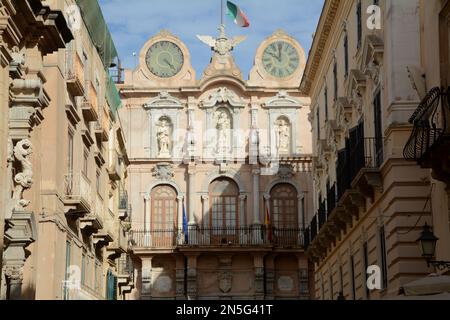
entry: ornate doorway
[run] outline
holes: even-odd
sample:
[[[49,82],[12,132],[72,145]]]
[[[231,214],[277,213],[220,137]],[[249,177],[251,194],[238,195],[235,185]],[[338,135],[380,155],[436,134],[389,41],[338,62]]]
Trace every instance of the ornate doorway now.
[[[296,189],[290,184],[283,183],[275,186],[271,191],[271,211],[271,225],[274,230],[274,240],[280,244],[296,244],[298,237],[298,195]]]
[[[151,220],[151,228],[153,239],[153,244],[159,246],[164,246],[171,245],[175,238],[177,227],[177,216],[176,212],[177,208],[177,195],[175,190],[170,186],[162,185],[154,188],[151,193],[151,213],[152,211]]]
[[[238,204],[239,190],[235,182],[228,178],[219,178],[212,182],[209,189],[210,207],[209,227],[211,230],[211,241],[222,243],[235,242],[238,234],[239,222]]]

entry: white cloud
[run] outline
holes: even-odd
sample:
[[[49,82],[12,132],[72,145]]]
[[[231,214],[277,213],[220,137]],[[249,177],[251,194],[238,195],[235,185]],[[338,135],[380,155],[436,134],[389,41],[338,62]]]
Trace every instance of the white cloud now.
[[[130,68],[134,66],[133,52],[139,52],[146,40],[154,35],[161,29],[167,29],[182,39],[189,49],[193,65],[199,77],[209,62],[211,53],[206,46],[197,40],[196,34],[203,34],[216,35],[218,26],[220,22],[220,0],[99,0],[103,13],[108,24],[121,58],[125,67]],[[323,0],[234,0],[233,2],[239,5],[249,17],[251,26],[245,29],[235,26],[229,17],[224,17],[227,25],[227,32],[230,36],[239,34],[247,35],[248,39],[235,49],[234,56],[244,75],[248,74],[253,64],[254,55],[260,43],[277,29],[281,28],[297,39],[308,52],[323,4]]]

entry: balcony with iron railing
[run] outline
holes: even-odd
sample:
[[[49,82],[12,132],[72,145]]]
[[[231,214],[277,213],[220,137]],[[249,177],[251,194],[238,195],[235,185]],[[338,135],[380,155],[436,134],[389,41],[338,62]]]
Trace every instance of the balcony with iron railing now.
[[[108,172],[110,179],[116,181],[121,179],[121,171],[120,156],[116,149],[111,148],[110,150],[109,148],[109,161]]]
[[[78,215],[83,216],[88,213],[93,209],[93,204],[91,192],[91,186],[90,182],[83,173],[71,173],[64,176],[64,194],[62,198],[64,204],[65,212],[74,215]]]
[[[96,199],[102,200],[98,202],[99,209],[98,213],[102,212],[100,217],[102,218],[102,227],[97,232],[93,234],[93,240],[94,244],[98,244],[106,246],[116,240],[117,234],[115,227],[116,225],[114,218],[107,213],[102,199],[98,195]]]
[[[128,232],[121,222],[122,221],[117,221],[117,220],[113,222],[113,226],[116,232],[114,234],[115,236],[113,241],[108,244],[107,250],[109,253],[109,258],[113,260],[118,257],[127,252],[128,248]]]
[[[450,182],[450,168],[449,164],[450,154],[450,126],[448,125],[450,121],[450,88],[442,89],[437,87],[430,90],[429,92],[421,102],[409,121],[413,126],[412,132],[405,146],[403,154],[405,159],[415,161],[423,168],[431,168],[433,171],[433,176],[437,179],[449,184]]]
[[[335,238],[340,236],[342,230],[346,230],[346,225],[352,224],[354,216],[359,217],[360,212],[365,211],[366,199],[374,199],[375,194],[375,190],[382,191],[382,182],[380,168],[384,161],[383,154],[383,140],[376,138],[367,138],[363,136],[363,130],[354,130],[350,137],[346,142],[346,148],[338,152],[336,184],[327,187],[327,199],[320,203],[319,209],[317,214],[313,219],[309,227],[310,236],[309,243],[308,252],[310,256],[316,258],[321,256],[326,252],[326,248],[333,242]]]
[[[247,227],[243,227],[205,228],[201,227],[185,231],[181,229],[173,229],[173,228],[157,230],[130,230],[130,241],[134,250],[151,249],[165,249],[207,247],[218,248],[222,248],[226,247],[230,248],[261,247],[277,247],[302,249],[304,245],[303,231],[297,228],[276,228],[256,227],[251,226]]]
[[[104,212],[105,208],[103,203],[103,199],[98,195],[96,195],[94,205],[93,211],[91,213],[80,219],[80,229],[84,230],[85,232],[94,233],[103,228],[104,224]]]
[[[109,118],[107,114],[104,109],[105,108],[100,108],[99,113],[99,118],[95,123],[94,130],[95,134],[99,140],[104,142],[108,141],[109,135]]]
[[[65,76],[67,88],[69,92],[74,96],[83,96],[85,92],[84,87],[85,78],[84,77],[84,67],[81,59],[77,51],[73,49],[66,49],[66,69]]]
[[[119,193],[119,205],[118,203],[119,209],[119,219],[126,219],[129,215],[129,208],[128,195],[127,191],[123,190],[122,189]]]
[[[106,163],[106,161],[104,157],[104,149],[102,144],[95,144],[94,148],[94,158],[98,166],[101,167]]]
[[[97,121],[99,117],[98,102],[97,93],[92,83],[92,81],[87,80],[85,83],[84,87],[85,89],[85,93],[82,102],[82,107],[81,107],[84,119],[89,122],[93,121]]]
[[[131,292],[134,286],[134,265],[130,255],[128,254],[124,254],[118,259],[117,266],[117,284],[119,288],[121,294]]]

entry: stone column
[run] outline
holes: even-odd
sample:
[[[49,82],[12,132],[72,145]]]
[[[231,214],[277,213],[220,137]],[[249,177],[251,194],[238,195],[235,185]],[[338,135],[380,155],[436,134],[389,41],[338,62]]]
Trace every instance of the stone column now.
[[[239,207],[239,225],[242,226],[247,226],[247,220],[246,207],[246,203],[247,195],[243,194],[242,193],[239,197],[239,202],[240,200]]]
[[[178,300],[182,300],[186,299],[185,284],[185,258],[182,254],[176,256],[176,299]]]
[[[232,147],[231,154],[233,155],[234,159],[240,159],[244,158],[245,160],[245,155],[240,154],[241,149],[239,143],[238,129],[239,131],[240,129],[239,125],[240,121],[240,114],[241,110],[239,108],[235,108],[233,111],[233,127],[231,131],[231,135]],[[226,158],[229,158],[228,154]]]
[[[187,299],[190,300],[196,300],[197,298],[197,258],[198,254],[191,254],[187,256]]]
[[[144,195],[145,203],[145,213],[144,240],[144,246],[150,246],[152,240],[151,237],[151,197],[150,195],[146,195],[145,197]]]
[[[213,126],[213,110],[209,108],[206,111],[206,122],[203,135],[204,136],[203,143],[203,157],[207,158],[208,159],[213,158],[213,149],[214,145],[212,140],[214,137],[209,130],[211,130]]]
[[[196,155],[196,147],[195,140],[194,135],[195,137],[194,118],[194,114],[196,106],[196,103],[193,97],[188,97],[188,112],[187,116],[188,120],[188,126],[189,136],[191,141],[187,141],[187,150],[189,159],[190,161],[191,157],[195,157]]]
[[[189,228],[188,234],[188,238],[189,244],[197,244],[197,223],[195,217],[195,167],[189,165],[188,170],[188,187],[189,207],[188,230]]]
[[[270,212],[270,201],[271,197],[270,194],[264,194],[264,198],[265,204],[264,213],[268,208]]]
[[[189,221],[189,225],[196,225],[195,214],[195,168],[193,167],[189,167],[188,170],[188,198],[189,198],[188,202],[189,208],[188,206]]]
[[[4,265],[4,274],[7,284],[6,282],[7,291],[9,291],[9,295],[5,299],[12,300],[20,300],[22,296],[23,269],[23,265]]]
[[[255,289],[254,296],[256,300],[263,300],[264,298],[264,253],[256,253],[253,255],[254,259],[254,267],[255,277],[254,281],[255,285],[254,284]]]
[[[7,281],[3,285],[2,289],[5,289],[10,294],[5,298],[13,300],[17,300],[21,299],[22,295],[23,267],[27,257],[26,247],[36,240],[36,227],[32,212],[21,212],[13,211],[12,217],[5,220],[6,224],[5,238],[7,245],[3,254],[3,273]]]
[[[260,192],[259,194],[260,186],[260,173],[261,173],[259,169],[255,169],[252,171],[253,177],[253,224],[256,225],[261,225],[260,214],[260,205],[259,207],[260,201]]]
[[[177,216],[178,214],[177,221],[177,226],[176,230],[173,231],[176,232],[177,237],[177,241],[179,242],[181,237],[181,234],[183,230],[183,203],[184,197],[180,195],[178,196],[177,197]]]
[[[309,282],[308,267],[308,261],[305,255],[303,254],[299,254],[297,255],[298,261],[298,277],[299,293],[300,297],[298,297],[302,300],[309,300],[310,298]]]
[[[202,224],[204,228],[209,228],[209,196],[207,195],[203,195],[201,196],[202,202]]]
[[[265,288],[266,286],[265,299],[268,300],[274,300],[274,280],[275,276],[274,269],[275,271],[274,262],[274,255],[271,254],[266,257],[265,262],[265,274],[266,272],[265,281]]]
[[[142,275],[141,282],[142,280],[141,293],[141,299],[143,300],[147,300],[151,298],[152,288],[152,256],[143,256],[145,257],[141,257],[142,265]]]
[[[302,195],[298,195],[298,227],[302,232],[299,233],[299,237],[298,239],[300,243],[299,244],[305,243],[304,242],[304,237],[303,230],[305,229],[305,225],[304,206],[304,194],[300,194]]]

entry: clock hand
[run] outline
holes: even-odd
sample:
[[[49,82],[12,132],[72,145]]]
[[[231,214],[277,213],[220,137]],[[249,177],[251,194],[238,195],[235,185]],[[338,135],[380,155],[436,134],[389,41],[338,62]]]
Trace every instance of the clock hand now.
[[[175,67],[166,59],[162,60],[172,69],[175,70]]]
[[[269,55],[276,59],[280,62],[281,62],[280,58],[274,54],[270,52],[268,52]]]
[[[282,44],[278,44],[278,59],[281,63],[281,57],[282,53],[281,55]]]

